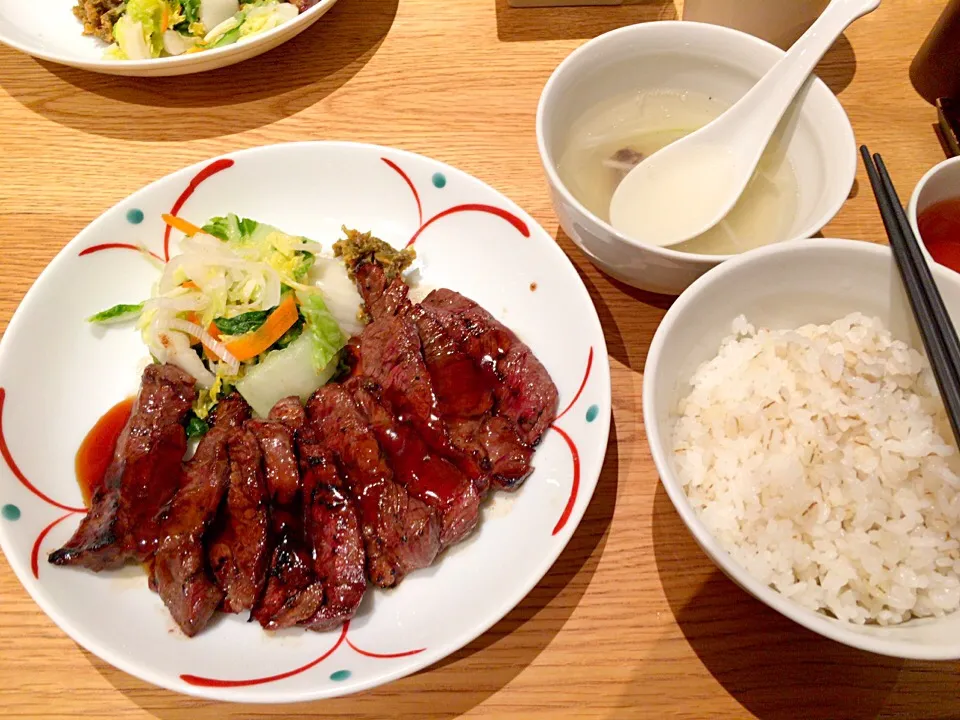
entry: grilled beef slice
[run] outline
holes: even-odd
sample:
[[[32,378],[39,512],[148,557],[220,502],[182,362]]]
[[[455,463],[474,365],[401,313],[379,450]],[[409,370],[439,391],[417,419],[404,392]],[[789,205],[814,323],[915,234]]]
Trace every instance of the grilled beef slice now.
[[[366,551],[367,575],[373,583],[382,587],[393,587],[409,572],[429,565],[436,556],[439,546],[439,525],[433,511],[423,502],[414,498],[396,482],[375,437],[345,389],[338,385],[327,385],[316,392],[307,403],[307,413],[320,441],[335,455],[350,493],[355,500]]]
[[[290,505],[296,498],[300,489],[300,479],[294,445],[294,432],[280,421],[270,420],[248,420],[245,424],[246,428],[251,431],[258,440],[263,456],[266,485],[269,496],[280,505]]]
[[[251,409],[248,403],[238,392],[234,391],[228,396],[217,403],[210,414],[211,426],[238,429],[251,417]]]
[[[280,539],[274,552],[263,598],[253,612],[253,617],[269,630],[301,625],[319,631],[330,629],[353,617],[366,589],[364,544],[353,502],[337,472],[333,459],[317,439],[312,428],[307,424],[297,436],[303,489],[302,515],[295,517],[292,508],[273,513],[275,518],[283,518],[276,529]]]
[[[409,288],[400,276],[395,276],[392,280],[388,279],[383,267],[374,262],[367,262],[358,267],[354,275],[358,290],[364,302],[368,315],[374,320],[399,314],[405,314],[411,304],[408,298]]]
[[[500,416],[493,415],[494,397],[498,383],[466,354],[460,344],[447,333],[435,310],[418,305],[411,312],[420,338],[425,362],[437,397],[439,410],[447,426],[451,442],[469,462],[457,461],[459,465],[473,481],[481,494],[485,493],[491,479],[496,486],[503,489],[515,489],[531,472],[532,449],[521,440],[512,422]]]
[[[519,487],[532,471],[531,462],[533,449],[518,438],[516,426],[504,417],[487,414],[477,418],[461,417],[451,417],[445,418],[453,445],[472,458],[472,463],[485,471],[479,478],[471,475],[479,493],[484,494],[491,483],[496,489],[513,490]]]
[[[435,316],[446,331],[480,367],[496,378],[497,414],[506,417],[516,424],[520,440],[534,447],[543,433],[556,416],[558,395],[555,385],[546,370],[528,347],[517,338],[515,334],[499,322],[483,308],[468,298],[448,289],[440,289],[430,293],[421,304],[424,308],[435,311]]]
[[[316,578],[313,567],[312,551],[307,542],[304,527],[304,508],[300,492],[283,505],[274,505],[271,517],[272,532],[278,539],[273,552],[264,593],[250,616],[268,630],[277,630],[298,625],[312,618],[323,602],[323,583]],[[279,400],[269,414],[269,423],[285,427],[292,438],[297,438],[302,430],[310,431],[304,408],[296,396]],[[299,471],[295,464],[294,469],[297,474],[297,490],[302,487]],[[269,461],[264,448],[269,487]],[[293,447],[295,461],[298,454]]]
[[[493,410],[495,385],[488,374],[484,373],[462,349],[454,339],[448,335],[440,321],[431,310],[418,305],[413,308],[411,315],[418,333],[425,363],[429,371],[435,393],[444,415],[456,417],[479,417]]]
[[[292,431],[296,432],[306,425],[307,422],[306,413],[302,404],[297,396],[292,396],[282,399],[276,403],[269,413],[269,419],[281,422]]]
[[[376,319],[365,328],[360,336],[360,363],[359,374],[368,377],[381,388],[382,397],[398,415],[404,416],[423,437],[429,446],[445,452],[453,452],[447,429],[441,418],[430,377],[421,354],[420,341],[414,326],[405,316],[387,316]]]
[[[302,527],[281,533],[273,552],[264,592],[251,614],[252,618],[260,623],[265,629],[277,630],[294,626],[311,618],[320,606],[323,599],[323,586],[315,579],[309,550],[303,542]]]
[[[316,631],[324,631],[340,625],[354,616],[366,590],[364,543],[353,500],[349,496],[332,459],[327,456],[314,456],[308,460],[309,468],[303,475],[304,509],[304,520],[307,542],[311,549],[314,575],[323,586],[323,602],[312,616],[301,623]]]
[[[246,428],[232,431],[228,444],[230,478],[226,501],[211,534],[208,557],[215,580],[224,593],[223,611],[236,613],[252,608],[263,587],[270,554],[267,546],[268,536],[268,497],[261,467],[262,457],[256,438]]]
[[[485,494],[491,481],[499,488],[515,490],[531,471],[532,449],[521,440],[513,423],[492,416],[496,391],[503,384],[495,374],[485,371],[465,350],[461,342],[448,333],[437,309],[411,304],[407,297],[408,288],[399,276],[388,282],[384,270],[372,262],[357,268],[356,275],[358,288],[374,321],[360,337],[360,372],[367,372],[375,381],[386,384],[384,395],[393,408],[421,420],[416,426],[432,449],[453,462],[470,478],[481,495]]]
[[[229,430],[214,427],[201,440],[193,457],[184,468],[185,481],[182,488],[161,515],[161,538],[152,567],[152,584],[185,635],[191,637],[204,628],[223,599],[223,591],[213,582],[207,567],[203,536],[214,520],[229,482],[230,473],[227,446]]]
[[[478,521],[480,497],[472,481],[448,460],[431,453],[418,433],[409,425],[394,418],[375,396],[376,388],[373,384],[351,379],[347,384],[358,407],[364,414],[380,445],[387,454],[396,480],[403,485],[412,496],[421,500],[434,509],[440,521],[440,543],[441,549],[457,542],[473,530]]]
[[[179,488],[182,461],[186,447],[186,435],[181,424],[196,397],[193,378],[173,365],[151,364],[143,373],[140,391],[127,424],[120,435],[102,486],[93,495],[90,510],[71,539],[61,548],[50,554],[49,561],[57,565],[79,565],[96,571],[119,567],[129,559],[145,560],[156,550],[159,532],[156,517]]]

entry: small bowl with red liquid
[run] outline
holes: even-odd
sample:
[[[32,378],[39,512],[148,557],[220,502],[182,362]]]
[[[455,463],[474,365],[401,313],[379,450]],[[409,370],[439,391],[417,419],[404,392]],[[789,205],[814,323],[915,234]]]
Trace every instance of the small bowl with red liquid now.
[[[918,183],[908,204],[908,214],[914,233],[922,240],[921,245],[930,259],[960,274],[960,157],[953,157],[931,168]]]

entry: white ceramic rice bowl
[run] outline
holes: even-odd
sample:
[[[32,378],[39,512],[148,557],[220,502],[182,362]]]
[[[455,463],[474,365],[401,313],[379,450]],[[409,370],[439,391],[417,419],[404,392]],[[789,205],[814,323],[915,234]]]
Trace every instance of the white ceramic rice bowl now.
[[[689,502],[676,473],[673,457],[671,416],[682,396],[689,391],[688,381],[700,364],[714,357],[723,338],[729,335],[732,321],[743,313],[753,325],[779,329],[794,328],[807,323],[829,323],[855,311],[880,318],[896,337],[922,350],[921,341],[889,247],[847,240],[812,239],[805,242],[774,245],[755,250],[725,262],[698,279],[670,308],[652,340],[644,372],[643,413],[649,445],[664,488],[685,524],[704,551],[728,577],[771,608],[820,635],[863,650],[901,658],[943,660],[960,658],[960,611],[937,619],[917,619],[895,626],[860,625],[839,621],[801,606],[750,576],[721,546],[703,524]],[[937,265],[932,270],[954,323],[960,319],[960,276]]]

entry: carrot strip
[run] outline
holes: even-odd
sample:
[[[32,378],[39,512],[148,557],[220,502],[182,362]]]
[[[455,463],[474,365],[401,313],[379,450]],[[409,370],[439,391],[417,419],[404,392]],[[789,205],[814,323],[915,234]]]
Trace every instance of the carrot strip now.
[[[188,236],[192,236],[203,232],[202,229],[179,217],[165,213],[162,214],[162,218],[167,225],[182,232]]]
[[[258,329],[246,334],[227,344],[227,350],[236,358],[241,361],[255,357],[265,351],[284,335],[296,322],[299,316],[295,299],[293,293],[288,293],[278,306]]]
[[[220,340],[221,334],[215,323],[212,321],[206,331],[216,340]],[[206,358],[210,360],[218,360],[219,358],[204,345],[203,351]]]
[[[170,13],[169,6],[164,2],[161,20],[161,25],[160,29],[161,33],[165,32],[169,27],[169,19]]]
[[[191,280],[188,280],[182,283],[181,282],[181,287],[186,289],[199,290],[199,286]]]

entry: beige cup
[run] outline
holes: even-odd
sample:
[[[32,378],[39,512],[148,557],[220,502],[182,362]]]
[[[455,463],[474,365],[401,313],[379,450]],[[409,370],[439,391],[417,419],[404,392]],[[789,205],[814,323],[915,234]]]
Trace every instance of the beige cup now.
[[[682,19],[726,26],[737,29],[768,41],[787,50],[810,26],[829,4],[829,0],[684,0]]]

